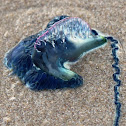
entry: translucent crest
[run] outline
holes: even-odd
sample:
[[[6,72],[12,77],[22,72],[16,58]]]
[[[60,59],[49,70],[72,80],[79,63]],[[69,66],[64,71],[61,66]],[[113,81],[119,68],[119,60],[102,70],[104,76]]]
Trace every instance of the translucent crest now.
[[[89,37],[91,34],[91,30],[89,26],[86,22],[79,18],[75,17],[68,17],[66,18],[65,18],[53,24],[52,27],[48,28],[46,32],[39,37],[36,42],[35,45],[40,45],[40,42],[44,40],[46,40],[48,42],[52,43],[53,40],[57,40],[57,39],[61,38],[63,42],[65,41],[65,37],[69,38],[70,37],[75,38],[73,39],[80,38],[84,39],[89,38]]]

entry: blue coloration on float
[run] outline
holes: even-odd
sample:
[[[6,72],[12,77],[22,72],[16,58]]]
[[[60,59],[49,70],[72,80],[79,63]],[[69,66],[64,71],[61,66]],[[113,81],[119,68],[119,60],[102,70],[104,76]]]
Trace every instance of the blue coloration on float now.
[[[80,86],[84,83],[82,77],[67,68],[64,64],[67,63],[71,62],[75,62],[83,56],[84,54],[93,49],[95,49],[107,43],[107,41],[104,37],[97,35],[94,34],[91,30],[88,24],[81,19],[76,17],[60,16],[55,18],[49,22],[45,30],[38,33],[22,40],[19,44],[7,53],[4,59],[4,63],[7,67],[13,71],[13,74],[17,75],[24,84],[28,87],[33,90],[57,89],[68,88],[75,88]]]

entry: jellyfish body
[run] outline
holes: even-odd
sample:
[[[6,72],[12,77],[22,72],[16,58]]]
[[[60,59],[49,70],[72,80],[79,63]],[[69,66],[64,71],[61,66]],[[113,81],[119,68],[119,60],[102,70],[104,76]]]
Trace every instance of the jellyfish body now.
[[[45,30],[38,33],[27,38],[23,40],[15,47],[7,53],[4,59],[4,64],[10,69],[12,69],[13,73],[13,74],[17,75],[24,84],[28,87],[33,90],[53,89],[70,88],[74,88],[79,86],[83,84],[83,80],[81,76],[80,76],[74,72],[67,68],[66,68],[64,64],[68,62],[75,62],[79,60],[83,55],[91,50],[95,49],[107,43],[107,40],[103,37],[94,33],[94,31],[90,28],[88,24],[81,19],[76,17],[60,16],[58,16],[49,22]]]

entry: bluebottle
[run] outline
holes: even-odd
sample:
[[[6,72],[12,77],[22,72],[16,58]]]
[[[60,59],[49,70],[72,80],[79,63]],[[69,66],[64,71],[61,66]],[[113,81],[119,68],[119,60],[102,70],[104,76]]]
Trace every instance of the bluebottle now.
[[[58,16],[53,19],[49,22],[44,30],[39,32],[36,34],[28,37],[19,42],[19,44],[17,45],[12,49],[8,52],[6,54],[4,59],[4,63],[6,67],[13,71],[13,73],[11,74],[17,75],[24,85],[33,90],[41,90],[54,89],[71,88],[75,88],[81,86],[83,83],[83,79],[81,76],[74,72],[69,69],[69,63],[71,63],[76,62],[87,53],[104,45],[107,43],[107,38],[103,36],[98,34],[95,30],[91,29],[89,25],[83,20],[77,17],[71,17],[64,15],[60,16]]]
[[[69,63],[77,62],[81,58],[87,53],[100,47],[104,45],[109,41],[111,41],[112,55],[115,63],[111,66],[115,69],[115,73],[113,75],[113,80],[117,83],[114,87],[115,97],[116,113],[114,122],[114,126],[118,126],[121,113],[121,104],[119,98],[119,88],[121,85],[121,81],[119,78],[120,72],[119,63],[119,59],[117,55],[118,48],[117,43],[118,45],[118,40],[117,40],[111,36],[107,36],[102,34],[97,30],[93,29],[83,20],[79,18],[75,17],[71,17],[65,15],[57,16],[49,22],[44,30],[37,33],[26,38],[21,41],[13,48],[5,54],[4,60],[4,64],[7,68],[11,70],[13,75],[16,75],[22,82],[25,85],[32,90],[36,91],[52,89],[53,90],[57,89],[70,88],[75,88],[81,86],[83,83],[83,78],[79,75],[69,69]]]

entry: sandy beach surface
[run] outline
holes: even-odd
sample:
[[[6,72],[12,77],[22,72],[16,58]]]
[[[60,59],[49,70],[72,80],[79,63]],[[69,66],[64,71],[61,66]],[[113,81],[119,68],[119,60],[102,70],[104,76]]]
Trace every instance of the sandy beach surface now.
[[[111,49],[110,42],[103,48],[101,48],[84,56],[77,64],[73,65],[72,70],[81,75],[84,79],[84,86],[75,89],[48,91],[34,92],[22,85],[18,78],[14,76],[7,76],[10,72],[2,63],[5,53],[14,46],[21,40],[26,37],[44,29],[49,21],[55,16],[64,15],[79,17],[86,21],[93,28],[95,28],[104,33],[110,34],[116,38],[120,41],[118,54],[120,61],[121,74],[120,78],[122,82],[120,89],[120,101],[122,105],[121,110],[121,116],[119,122],[120,126],[126,126],[126,52],[126,0],[36,0],[0,0],[0,126],[112,126],[115,118],[114,90],[115,83],[113,80],[112,75],[114,71],[112,67],[113,59],[111,53]]]

